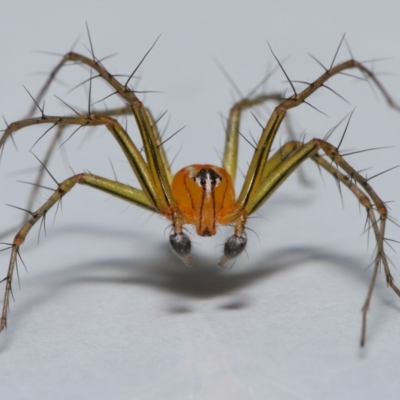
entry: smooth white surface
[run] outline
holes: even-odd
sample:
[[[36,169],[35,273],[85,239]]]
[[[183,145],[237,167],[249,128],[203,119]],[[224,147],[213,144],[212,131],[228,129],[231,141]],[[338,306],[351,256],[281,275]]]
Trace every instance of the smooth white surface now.
[[[365,213],[343,188],[343,207],[335,182],[323,173],[323,182],[311,161],[303,170],[312,185],[306,188],[296,173],[250,222],[248,257],[242,256],[230,271],[215,266],[229,231],[224,229],[214,238],[194,238],[195,265],[189,270],[168,252],[168,222],[89,188],[77,188],[64,199],[54,224],[52,214],[47,218],[47,235],[37,247],[37,227],[21,250],[28,272],[20,266],[21,291],[16,280],[8,330],[0,334],[0,387],[2,399],[395,399],[400,391],[400,300],[386,287],[381,273],[368,319],[367,349],[360,351],[358,345],[361,323],[361,310],[372,271],[367,269],[374,247],[373,238],[362,235]],[[392,96],[400,101],[399,7],[396,2],[247,2],[117,2],[61,1],[53,2],[2,2],[0,17],[1,84],[0,111],[8,122],[23,118],[32,102],[21,85],[35,95],[46,77],[32,74],[50,71],[59,58],[31,51],[67,52],[77,40],[75,50],[87,54],[86,20],[89,26],[97,58],[118,54],[104,62],[112,73],[129,74],[161,32],[161,38],[139,71],[139,89],[160,91],[144,98],[156,116],[167,108],[171,117],[167,132],[187,127],[167,144],[175,171],[191,162],[218,163],[224,136],[220,113],[226,116],[233,99],[238,99],[212,59],[218,59],[245,95],[275,64],[267,40],[293,80],[312,81],[324,71],[307,55],[308,51],[328,67],[344,32],[357,60],[389,58],[372,64]],[[305,105],[291,113],[297,136],[321,137],[356,106],[342,149],[349,151],[381,146],[397,147],[347,157],[357,169],[369,168],[369,177],[399,163],[400,115],[388,108],[379,94],[375,95],[367,83],[341,75],[328,84],[350,102],[350,106],[327,90],[320,90],[309,102],[327,114],[328,118]],[[111,158],[119,180],[136,184],[117,145],[104,129],[79,131],[55,156],[49,170],[59,181],[83,169],[112,178]],[[24,207],[30,188],[15,180],[33,181],[37,162],[28,150],[46,128],[21,130],[15,137],[18,151],[8,142],[0,167],[0,230],[6,230],[19,222],[22,213],[4,204]],[[68,66],[60,77],[67,87],[56,84],[46,98],[46,113],[70,113],[54,95],[83,110],[87,104],[87,89],[80,88],[66,96],[67,89],[88,78],[88,72],[77,66]],[[370,181],[378,193],[389,202],[394,219],[399,217],[399,169]],[[290,90],[281,70],[276,72],[268,85],[268,90]],[[243,118],[242,134],[258,136],[259,129],[251,115]],[[244,142],[241,148],[241,170],[245,170],[252,151]],[[97,100],[110,91],[105,85],[97,85],[92,97]],[[1,274],[6,275],[9,251],[0,253]],[[399,240],[399,229],[389,223],[387,236]],[[266,122],[271,106],[257,110],[258,118]],[[400,257],[388,248],[389,258],[399,267]],[[343,45],[337,61],[350,58]],[[45,140],[33,149],[40,158]],[[36,205],[44,201],[49,192],[42,191]],[[339,143],[341,128],[330,140]],[[283,131],[278,141],[288,140]],[[400,283],[398,270],[392,272]]]

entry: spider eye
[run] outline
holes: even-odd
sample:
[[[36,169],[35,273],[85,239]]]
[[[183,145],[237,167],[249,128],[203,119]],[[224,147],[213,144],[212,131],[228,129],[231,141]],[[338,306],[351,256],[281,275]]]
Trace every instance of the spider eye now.
[[[184,233],[180,233],[172,232],[170,235],[170,242],[172,249],[176,255],[182,259],[185,263],[185,264],[190,265],[190,261],[189,257],[191,250],[191,242],[188,236]]]
[[[222,179],[222,177],[218,174],[211,168],[206,168],[208,169],[202,168],[193,179],[200,186],[207,192],[211,192],[214,187],[218,186]]]

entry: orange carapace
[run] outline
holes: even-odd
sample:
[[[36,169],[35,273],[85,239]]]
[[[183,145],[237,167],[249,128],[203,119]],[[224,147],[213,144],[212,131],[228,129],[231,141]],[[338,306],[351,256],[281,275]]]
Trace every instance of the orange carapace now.
[[[217,225],[230,223],[234,219],[237,212],[235,194],[233,182],[229,173],[222,168],[207,164],[198,164],[185,167],[176,173],[172,182],[172,191],[178,207],[186,224],[193,224],[196,228],[197,233],[201,236],[210,236],[215,235]]]

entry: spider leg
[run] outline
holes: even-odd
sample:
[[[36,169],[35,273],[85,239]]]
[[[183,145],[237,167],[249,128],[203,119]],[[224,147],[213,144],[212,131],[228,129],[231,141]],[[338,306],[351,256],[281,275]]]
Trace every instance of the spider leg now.
[[[52,123],[56,125],[67,125],[90,126],[105,125],[115,138],[124,152],[144,191],[153,204],[155,208],[162,210],[165,208],[165,204],[158,201],[158,194],[157,189],[148,165],[137,148],[121,125],[114,119],[110,117],[97,115],[89,116],[62,117],[56,116],[45,116],[23,120],[10,124],[5,131],[0,141],[0,147],[4,144],[7,138],[15,132],[25,127],[34,125]]]
[[[32,209],[34,203],[36,199],[46,171],[43,165],[40,165],[39,171],[34,182],[33,183],[33,187],[31,191],[26,205],[24,208],[28,210]],[[43,163],[44,165],[48,164],[52,154],[54,151],[57,144],[59,143],[64,126],[58,126],[57,131],[55,135],[52,139],[50,144],[48,147],[43,159]],[[18,224],[0,233],[0,239],[7,237],[14,232],[18,228],[19,224]],[[21,222],[25,222],[27,219],[24,214]]]
[[[67,125],[57,125],[57,130],[48,147],[42,161],[44,165],[48,165],[53,154],[57,149],[57,144],[62,145],[61,139]],[[45,169],[43,165],[41,165],[38,173],[34,182],[34,186],[30,194],[26,208],[27,209],[31,209],[36,199],[38,193],[39,187],[42,183],[45,175]],[[116,116],[125,115],[131,112],[129,107],[125,106],[125,107],[108,110],[103,110],[95,112],[92,112],[92,115],[97,115]],[[48,131],[46,131],[35,143],[32,147],[32,149],[35,145]],[[28,114],[27,118],[31,118],[33,116]],[[86,119],[89,115],[85,115]]]
[[[362,328],[360,345],[364,347],[366,335],[366,320],[376,280],[380,265],[383,264],[387,283],[399,297],[400,295],[400,289],[395,285],[384,249],[384,235],[387,216],[387,210],[384,218],[379,212],[379,222],[376,218],[373,206],[370,200],[360,188],[355,183],[355,182],[350,175],[345,175],[338,170],[334,165],[316,154],[313,158],[318,164],[332,174],[337,179],[348,187],[354,194],[365,208],[377,241],[376,253],[373,272],[367,294],[366,299],[362,308]]]
[[[51,116],[45,116],[18,121],[9,125],[0,140],[0,147],[4,144],[5,140],[15,132],[25,127],[39,124],[52,123],[55,125],[69,125],[88,126],[105,125],[115,138],[122,149],[137,177],[149,203],[156,210],[172,221],[173,228],[170,238],[171,245],[175,253],[188,265],[190,264],[189,256],[191,249],[190,239],[183,231],[184,221],[172,197],[168,200],[162,188],[164,184],[166,189],[171,190],[168,175],[170,172],[164,150],[160,153],[162,147],[156,125],[152,117],[148,117],[147,121],[152,121],[148,127],[148,133],[156,143],[156,147],[153,149],[159,156],[160,164],[156,164],[156,171],[152,171],[152,165],[147,163],[139,150],[119,123],[114,119],[110,117],[101,115],[88,115],[86,116],[67,117]],[[165,174],[167,181],[163,182],[160,177],[162,170]]]
[[[241,99],[232,106],[230,110],[226,128],[225,141],[222,163],[223,168],[231,175],[233,181],[235,181],[238,159],[238,147],[240,131],[240,122],[242,113],[247,109],[260,105],[270,100],[277,101],[282,101],[282,96],[276,92],[271,94],[267,94]]]
[[[165,160],[159,150],[159,140],[155,134],[155,130],[148,112],[142,103],[131,89],[127,86],[129,79],[125,85],[121,83],[112,75],[105,68],[94,56],[93,59],[74,52],[68,52],[60,61],[50,74],[45,84],[35,100],[36,104],[40,104],[41,100],[49,88],[52,82],[59,71],[66,63],[71,62],[85,65],[97,72],[99,76],[109,84],[122,99],[126,101],[136,121],[142,139],[146,160],[146,186],[145,191],[151,188],[148,193],[157,204],[157,208],[161,210],[174,205],[174,202],[165,166]],[[0,140],[0,148],[11,132],[8,127]],[[96,118],[101,118],[101,115],[89,115],[86,120]],[[22,120],[20,128],[31,124],[24,125]],[[77,125],[85,126],[82,123],[76,122]],[[125,153],[130,159],[133,155]],[[134,158],[140,157],[135,154]],[[29,121],[32,119],[27,119],[23,121]],[[134,169],[135,173],[139,172]]]
[[[71,117],[47,117],[41,109],[42,116],[37,118],[29,118],[9,125],[0,139],[0,148],[4,145],[5,141],[15,131],[27,126],[44,123],[52,123],[56,125],[76,125],[80,127],[100,125],[105,125],[113,135],[121,147],[138,179],[143,190],[153,208],[172,221],[173,227],[173,232],[169,238],[174,251],[182,258],[185,263],[189,265],[190,240],[183,232],[183,219],[176,205],[173,197],[170,183],[172,179],[169,164],[157,129],[156,122],[149,112],[131,89],[127,86],[133,74],[129,78],[124,86],[115,77],[111,75],[97,59],[92,59],[76,53],[67,53],[51,73],[35,101],[37,107],[59,70],[69,61],[86,65],[97,72],[99,77],[103,78],[128,105],[124,108],[114,110],[116,114],[127,112],[128,108],[135,118],[142,140],[145,158],[132,141],[129,136],[118,122],[109,116],[92,113],[88,115],[82,115],[76,112],[77,116]]]
[[[231,259],[236,258],[239,254],[243,252],[247,244],[247,240],[245,232],[245,228],[248,212],[240,208],[234,218],[235,223],[234,230],[234,234],[226,240],[224,247],[223,255],[218,264],[220,266],[222,266]],[[302,145],[302,143],[297,141],[290,141],[283,146],[270,158],[266,164],[262,175],[265,180],[285,159]]]
[[[314,139],[305,144],[294,141],[288,143],[267,162],[263,173],[264,179],[260,184],[258,189],[250,199],[244,210],[249,215],[256,211],[276,190],[301,163],[310,157],[318,164],[351,190],[361,205],[365,208],[373,230],[377,245],[373,273],[365,302],[362,309],[363,317],[361,340],[361,346],[365,344],[366,324],[366,317],[369,307],[379,267],[383,265],[387,283],[399,297],[400,289],[395,285],[384,249],[385,229],[388,212],[383,202],[369,184],[367,179],[361,175],[345,161],[336,148],[328,142],[318,139]],[[317,151],[321,150],[331,159],[331,163],[321,157]],[[374,215],[376,211],[379,218]]]
[[[152,198],[156,203],[159,211],[174,205],[174,201],[163,158],[159,150],[159,139],[156,137],[154,127],[147,111],[143,104],[129,87],[122,84],[105,69],[100,62],[95,59],[91,59],[80,54],[70,52],[64,56],[64,60],[72,61],[81,63],[97,71],[100,76],[113,87],[116,93],[129,104],[139,130],[142,140],[147,163],[152,183]]]
[[[42,160],[44,165],[48,165],[51,157],[57,148],[57,144],[62,144],[61,139],[67,125],[57,125],[57,130],[55,135],[52,139]],[[34,182],[34,185],[29,197],[26,209],[31,209],[36,199],[38,193],[39,187],[42,183],[43,179],[45,175],[45,169],[43,165],[41,165],[38,173]],[[127,115],[131,114],[130,106],[125,106],[123,107],[93,111],[92,110],[91,115],[107,116],[112,117]],[[33,146],[44,136],[43,134],[36,142]],[[165,156],[166,164],[169,168],[169,165]],[[31,118],[33,116],[28,114],[27,118]],[[87,118],[89,118],[89,115],[83,115]],[[154,121],[153,126],[157,129]],[[48,132],[47,130],[45,134]]]
[[[161,157],[161,161],[162,165],[165,170],[166,176],[169,183],[170,184],[171,184],[173,176],[171,169],[171,167],[163,145],[162,136],[159,131],[157,125],[157,123],[160,118],[157,120],[155,120],[151,112],[147,107],[146,109],[147,115],[153,129],[153,134],[156,139],[158,151],[159,151]],[[161,117],[165,114],[164,112]],[[174,134],[172,136],[176,134],[174,132]]]
[[[247,209],[248,202],[254,200],[254,192],[259,192],[259,186],[262,180],[273,142],[278,131],[281,123],[285,117],[287,111],[292,108],[296,107],[305,102],[307,98],[313,94],[318,89],[323,87],[324,83],[332,77],[349,69],[357,69],[363,74],[373,81],[389,105],[389,106],[400,111],[400,107],[394,102],[380,82],[371,71],[362,64],[355,60],[349,60],[336,65],[329,69],[317,79],[300,92],[295,94],[281,102],[274,110],[267,123],[264,128],[247,172],[243,186],[238,198],[237,204],[240,209]]]
[[[32,147],[33,148],[37,142],[41,140],[52,128],[56,126],[56,132],[50,142],[42,159],[44,165],[48,165],[52,156],[57,149],[57,145],[61,146],[63,144],[62,140],[62,136],[68,125],[57,125],[55,124],[42,134]],[[31,191],[26,206],[23,208],[31,210],[35,202],[45,175],[45,170],[44,166],[40,164],[39,170],[33,183],[33,187]],[[118,108],[98,111],[92,111],[92,115],[120,116],[123,115],[131,114],[130,106],[127,106]],[[5,231],[1,232],[0,238],[6,237],[17,229],[18,225]],[[0,140],[1,140],[1,146],[5,146],[5,141],[12,132],[5,132]],[[31,119],[32,115],[28,114],[26,118]],[[84,114],[84,117],[89,118],[88,114]],[[22,221],[26,221],[25,215]],[[31,110],[32,114],[35,110]]]
[[[11,246],[11,255],[7,275],[3,280],[6,284],[2,313],[0,324],[0,332],[7,327],[7,317],[9,306],[9,301],[12,288],[12,279],[19,253],[19,249],[25,240],[32,227],[59,201],[77,184],[87,185],[91,187],[108,193],[112,195],[135,204],[150,211],[157,212],[153,205],[149,200],[146,194],[140,190],[121,183],[87,173],[82,173],[71,177],[60,183],[55,191],[43,205],[35,212],[31,213],[31,218],[29,218],[16,235]]]

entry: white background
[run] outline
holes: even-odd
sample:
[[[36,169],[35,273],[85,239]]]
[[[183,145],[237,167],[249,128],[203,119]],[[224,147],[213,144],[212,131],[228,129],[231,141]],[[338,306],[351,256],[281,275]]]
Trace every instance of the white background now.
[[[20,266],[21,291],[15,278],[8,330],[0,334],[0,387],[2,399],[350,399],[398,398],[400,387],[400,301],[386,286],[381,272],[368,318],[367,347],[360,351],[361,308],[370,279],[374,239],[363,233],[365,213],[344,187],[342,203],[335,181],[308,162],[302,170],[309,184],[300,183],[299,174],[293,174],[249,224],[247,256],[241,256],[230,270],[215,266],[230,229],[222,229],[215,238],[194,238],[194,266],[189,269],[168,251],[168,221],[86,187],[75,188],[65,199],[53,225],[53,212],[48,213],[46,238],[35,226],[21,251],[28,273]],[[35,95],[59,56],[34,51],[62,54],[73,48],[88,55],[85,20],[89,25],[97,58],[117,54],[103,62],[113,74],[129,74],[161,32],[161,38],[139,71],[138,89],[159,91],[143,97],[156,116],[167,109],[170,120],[166,134],[187,126],[166,145],[175,171],[188,164],[198,162],[218,164],[224,137],[222,119],[237,96],[213,60],[221,63],[245,95],[276,65],[267,44],[267,40],[293,80],[311,81],[324,71],[306,52],[310,52],[328,67],[344,32],[356,60],[386,60],[370,63],[396,101],[400,101],[400,34],[397,2],[351,1],[320,2],[308,1],[198,2],[96,2],[71,0],[52,2],[2,2],[0,17],[0,112],[9,123],[24,117],[32,102],[22,85]],[[365,82],[341,75],[328,84],[350,102],[350,106],[325,88],[309,99],[326,116],[305,105],[290,113],[297,137],[321,137],[356,106],[342,149],[346,151],[383,146],[396,147],[347,157],[348,161],[370,176],[399,164],[400,114],[388,108],[382,97]],[[137,184],[120,150],[106,129],[80,130],[55,155],[48,168],[59,181],[83,170],[113,178],[110,159],[120,181]],[[25,206],[31,188],[17,181],[33,181],[39,163],[28,151],[46,127],[19,131],[15,136],[18,151],[8,142],[0,166],[0,230],[16,229],[23,213],[6,205]],[[47,114],[71,113],[53,94],[82,110],[87,107],[87,86],[66,95],[68,89],[89,77],[87,69],[68,65],[46,98],[45,110]],[[383,200],[389,201],[393,218],[400,217],[399,169],[370,181]],[[277,71],[268,83],[268,90],[291,91],[281,71]],[[259,135],[259,128],[251,115],[244,119],[241,130],[247,137]],[[253,149],[242,142],[240,168],[245,170]],[[97,100],[110,92],[106,85],[95,86],[92,99]],[[258,118],[265,122],[272,108],[272,104],[255,110]],[[9,251],[1,252],[1,276],[6,274]],[[52,132],[33,151],[41,158]],[[389,223],[387,236],[399,240],[399,228]],[[389,258],[399,267],[400,257],[388,247]],[[43,189],[34,205],[39,206],[50,193]],[[342,45],[337,61],[351,57]],[[340,141],[342,127],[331,138],[333,145]],[[276,143],[288,140],[283,128]],[[137,141],[131,119],[127,128]],[[394,276],[400,282],[399,271],[393,267]],[[106,105],[121,104],[111,98]],[[45,185],[55,185],[48,176]],[[2,240],[12,242],[12,233]]]

